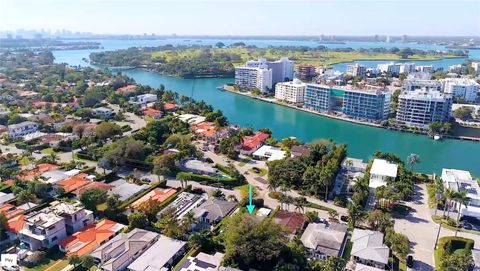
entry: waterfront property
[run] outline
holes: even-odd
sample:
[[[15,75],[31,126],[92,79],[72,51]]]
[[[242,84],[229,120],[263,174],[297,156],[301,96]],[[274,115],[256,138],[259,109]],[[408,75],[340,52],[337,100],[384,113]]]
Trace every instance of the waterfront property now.
[[[304,100],[306,84],[295,78],[293,81],[277,83],[275,87],[275,97],[276,99],[284,101],[295,104],[303,104]]]
[[[407,91],[398,96],[398,103],[396,119],[399,124],[410,126],[415,126],[424,129],[428,128],[428,125],[433,122],[446,122],[450,120],[452,104],[453,101],[451,95],[442,93],[438,91],[415,90],[413,91]]]
[[[367,70],[367,68],[363,65],[361,65],[357,63],[353,64],[347,65],[346,73],[355,77],[357,76],[361,77],[365,75]]]
[[[465,192],[468,199],[466,203],[464,204],[454,201],[452,208],[455,210],[460,212],[461,217],[469,217],[473,218],[480,219],[480,187],[477,181],[472,178],[470,172],[462,170],[454,169],[449,169],[443,168],[441,177],[444,183],[445,188],[450,188],[457,192]]]
[[[310,223],[305,230],[301,237],[301,240],[303,244],[307,249],[311,258],[319,260],[324,260],[329,257],[341,257],[343,253],[346,244],[348,229],[346,225],[335,223]]]
[[[411,79],[405,79],[403,83],[403,89],[407,91],[413,91],[419,89],[423,89],[429,91],[433,90],[434,91],[442,91],[443,89],[442,83],[438,80],[433,80],[417,79],[413,78]]]
[[[255,135],[251,136],[245,136],[242,138],[242,142],[240,148],[241,148],[240,152],[243,154],[247,155],[251,154],[257,150],[262,146],[264,142],[270,135],[263,132],[257,132]]]
[[[390,112],[390,103],[391,93],[385,89],[373,87],[370,89],[345,89],[342,111],[346,116],[353,118],[357,118],[369,121],[378,121],[387,119]]]
[[[316,84],[306,84],[304,103],[305,108],[316,111],[323,112],[327,112],[331,110],[333,106],[333,98],[331,88],[327,86]]]
[[[382,159],[374,159],[373,163],[370,170],[370,174],[369,187],[375,189],[381,186],[386,186],[389,179],[395,179],[397,176],[398,165]]]
[[[259,89],[263,93],[267,93],[272,87],[272,70],[267,67],[268,66],[262,65],[264,66],[252,67],[247,67],[243,66],[239,67],[235,67],[235,83],[238,87],[243,88],[251,89],[255,88]]]
[[[149,94],[145,94],[134,96],[135,97],[130,97],[129,102],[131,104],[140,105],[144,105],[148,103],[152,103],[156,101],[157,99],[157,95],[155,94],[151,94],[147,93]]]
[[[361,264],[377,268],[384,270],[388,268],[388,261],[390,254],[390,250],[383,242],[384,234],[380,232],[368,230],[359,229],[355,228],[352,235],[351,239],[352,245],[351,255],[353,260],[356,264]]]
[[[480,86],[475,80],[466,78],[449,78],[441,80],[444,88],[444,93],[452,94],[454,98],[459,98],[463,99],[468,102],[474,102],[477,100]]]
[[[316,74],[315,67],[312,65],[299,65],[298,68],[298,73],[296,74],[299,79],[305,81],[309,81],[313,79]]]
[[[283,57],[276,61],[268,61],[263,58],[256,60],[250,60],[246,62],[245,66],[248,67],[256,67],[254,68],[265,66],[272,71],[272,76],[271,78],[272,82],[272,86],[279,82],[289,81],[293,79],[294,71],[294,61],[289,60],[287,57]]]
[[[264,145],[261,147],[252,154],[255,159],[272,161],[279,160],[283,159],[286,155],[286,152],[278,148],[272,146]]]

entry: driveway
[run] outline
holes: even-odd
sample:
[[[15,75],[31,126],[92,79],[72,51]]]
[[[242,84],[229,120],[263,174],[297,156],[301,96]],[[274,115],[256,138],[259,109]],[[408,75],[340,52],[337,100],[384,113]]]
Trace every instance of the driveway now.
[[[396,219],[394,227],[396,231],[406,235],[409,239],[411,243],[411,252],[413,255],[415,260],[414,265],[414,270],[434,270],[434,247],[437,233],[440,225],[432,221],[431,216],[431,211],[428,206],[428,196],[425,184],[415,186],[415,193],[412,201],[405,204],[413,209],[404,219]],[[457,236],[473,239],[475,242],[475,248],[480,248],[480,235],[473,234],[469,233],[459,232]],[[440,237],[449,236],[454,236],[456,232],[443,228],[441,230]]]

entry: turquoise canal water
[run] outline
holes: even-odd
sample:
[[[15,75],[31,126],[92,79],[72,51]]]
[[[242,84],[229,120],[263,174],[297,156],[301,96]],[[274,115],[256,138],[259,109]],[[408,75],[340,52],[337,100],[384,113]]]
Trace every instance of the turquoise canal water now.
[[[139,83],[157,87],[163,84],[169,89],[198,100],[202,100],[223,111],[231,123],[257,129],[267,127],[271,129],[275,137],[281,139],[290,136],[294,136],[305,142],[311,142],[318,139],[331,139],[338,143],[344,143],[348,145],[348,155],[366,160],[377,150],[395,153],[405,160],[408,155],[412,153],[419,154],[422,162],[415,166],[415,170],[427,173],[440,173],[443,167],[470,170],[475,176],[480,176],[480,143],[468,141],[452,140],[435,141],[425,136],[398,132],[336,120],[293,109],[257,100],[231,93],[219,91],[215,88],[223,84],[233,82],[233,79],[218,78],[200,79],[185,79],[160,75],[156,73],[139,70],[129,70],[122,73],[133,78]],[[56,62],[68,63],[70,65],[87,65],[81,58],[88,58],[88,54],[93,50],[83,50],[79,51],[55,51]],[[134,46],[131,41],[109,41],[100,43],[104,44],[105,50],[119,49]],[[135,40],[135,46],[156,46],[159,41],[149,41],[144,43]],[[388,47],[378,43],[368,43],[372,46],[379,47]],[[277,41],[274,45],[287,45]],[[359,47],[368,48],[364,43]],[[330,46],[346,46],[331,44]],[[298,43],[294,45],[303,45],[303,43]],[[266,44],[269,41],[260,41]],[[249,41],[244,41],[249,45]]]

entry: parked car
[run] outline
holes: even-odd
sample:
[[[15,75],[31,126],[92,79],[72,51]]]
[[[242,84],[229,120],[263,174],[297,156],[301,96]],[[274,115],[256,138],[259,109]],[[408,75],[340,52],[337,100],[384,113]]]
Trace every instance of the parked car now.
[[[412,268],[413,268],[414,261],[413,256],[414,255],[409,254],[406,259],[406,263],[407,267]]]

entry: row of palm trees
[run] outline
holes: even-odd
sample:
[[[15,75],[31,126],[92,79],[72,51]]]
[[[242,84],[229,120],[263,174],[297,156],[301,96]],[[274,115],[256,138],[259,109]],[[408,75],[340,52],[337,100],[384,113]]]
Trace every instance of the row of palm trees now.
[[[437,178],[435,181],[435,190],[436,194],[437,206],[435,209],[435,216],[438,209],[438,202],[443,199],[444,201],[444,205],[442,217],[445,217],[445,213],[447,218],[450,217],[450,211],[454,205],[457,210],[457,217],[456,219],[457,225],[455,233],[455,236],[457,236],[458,229],[460,222],[460,214],[461,214],[460,210],[463,204],[466,208],[468,200],[467,193],[464,191],[456,191],[451,188],[445,188],[441,179]]]

